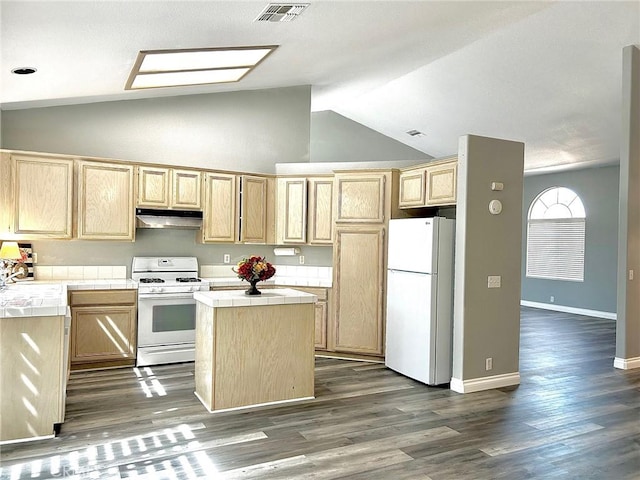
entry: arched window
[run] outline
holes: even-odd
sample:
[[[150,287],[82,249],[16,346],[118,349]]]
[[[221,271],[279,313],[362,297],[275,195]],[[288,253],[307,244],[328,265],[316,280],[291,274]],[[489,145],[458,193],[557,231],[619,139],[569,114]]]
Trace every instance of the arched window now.
[[[563,187],[552,187],[539,194],[531,204],[528,214],[526,277],[576,281],[584,281],[585,230],[586,216],[584,206],[578,195],[570,189]]]

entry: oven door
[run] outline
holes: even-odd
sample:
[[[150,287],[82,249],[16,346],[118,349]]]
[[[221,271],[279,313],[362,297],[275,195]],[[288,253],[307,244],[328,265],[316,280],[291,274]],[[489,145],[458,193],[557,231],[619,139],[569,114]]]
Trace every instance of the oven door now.
[[[174,294],[140,294],[138,300],[138,347],[176,344],[195,343],[195,315],[196,304],[192,293],[178,293]]]

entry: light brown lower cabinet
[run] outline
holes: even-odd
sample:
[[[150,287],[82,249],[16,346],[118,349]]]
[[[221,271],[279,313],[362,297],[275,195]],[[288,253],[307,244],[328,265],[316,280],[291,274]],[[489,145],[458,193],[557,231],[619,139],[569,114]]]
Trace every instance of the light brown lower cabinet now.
[[[319,299],[315,305],[315,350],[327,350],[328,346],[327,341],[328,324],[329,316],[330,289],[322,287],[304,287],[294,286],[293,289],[302,291],[316,295]]]
[[[137,298],[136,290],[92,290],[88,291],[70,291],[69,296],[72,318],[71,323],[70,358],[72,370],[99,368],[114,366],[131,366],[135,365],[136,354]]]

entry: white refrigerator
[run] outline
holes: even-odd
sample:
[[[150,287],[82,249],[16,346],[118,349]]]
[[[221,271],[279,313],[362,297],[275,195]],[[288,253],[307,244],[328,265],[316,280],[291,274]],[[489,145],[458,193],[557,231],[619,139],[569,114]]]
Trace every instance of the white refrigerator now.
[[[425,218],[391,219],[389,223],[387,288],[386,301],[386,334],[385,363],[387,367],[409,377],[429,385],[449,383],[451,379],[452,356],[453,298],[454,233],[455,221],[439,217]]]

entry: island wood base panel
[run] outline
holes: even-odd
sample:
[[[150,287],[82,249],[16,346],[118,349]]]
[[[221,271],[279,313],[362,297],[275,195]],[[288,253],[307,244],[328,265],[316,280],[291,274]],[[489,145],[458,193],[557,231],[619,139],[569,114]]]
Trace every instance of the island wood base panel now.
[[[207,409],[212,412],[293,400],[308,399],[314,397],[314,303],[212,308],[198,301],[197,306],[196,331],[195,389],[197,396]]]
[[[41,316],[31,317],[0,318],[0,366],[0,445],[10,443],[54,437],[54,424],[64,422],[64,389],[66,370],[63,355],[64,331],[64,316]]]

